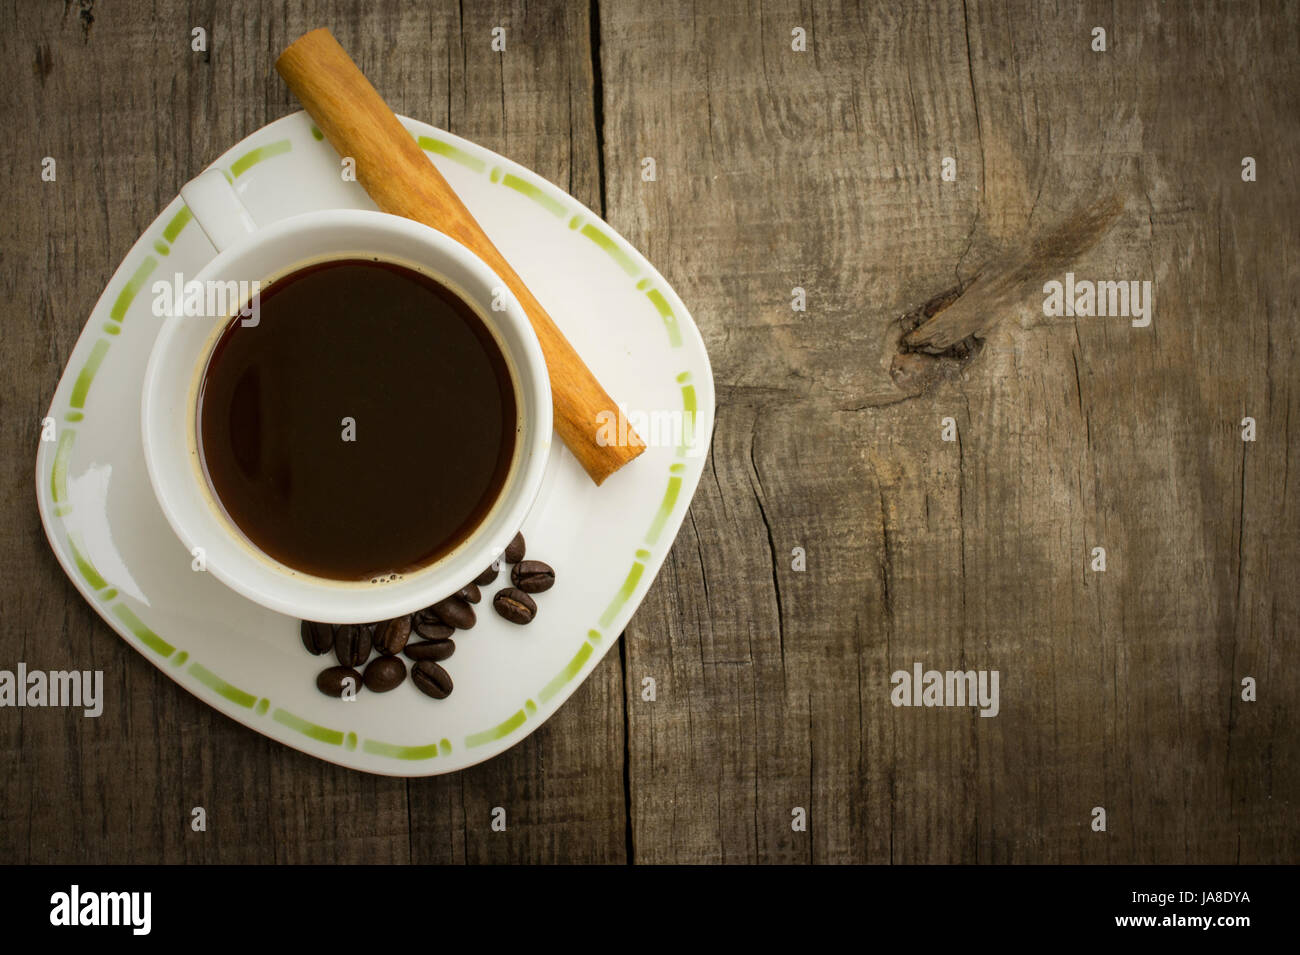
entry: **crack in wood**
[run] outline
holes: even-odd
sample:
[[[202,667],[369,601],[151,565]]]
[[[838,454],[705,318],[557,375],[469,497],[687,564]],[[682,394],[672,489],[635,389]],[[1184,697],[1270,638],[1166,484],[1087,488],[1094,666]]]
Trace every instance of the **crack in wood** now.
[[[757,419],[755,419],[755,430],[751,432],[749,454],[753,477],[751,484],[762,522],[766,531],[771,562],[773,590],[777,607],[778,638],[784,682],[785,668],[784,617],[778,574],[778,560],[771,523],[767,516],[763,502],[764,491],[756,460],[755,452]]]

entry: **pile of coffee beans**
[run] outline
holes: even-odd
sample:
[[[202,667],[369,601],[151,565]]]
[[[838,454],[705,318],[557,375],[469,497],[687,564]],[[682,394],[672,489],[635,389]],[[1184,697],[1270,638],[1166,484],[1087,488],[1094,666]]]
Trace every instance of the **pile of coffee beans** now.
[[[410,674],[415,687],[439,700],[450,694],[452,687],[451,677],[440,664],[455,652],[455,644],[451,638],[456,629],[437,616],[431,607],[416,613],[373,624],[335,625],[302,620],[300,633],[304,647],[315,656],[333,652],[338,664],[322,671],[315,682],[321,692],[334,697],[354,697],[363,687],[373,692],[387,692],[401,685],[408,676],[407,664],[402,658],[412,661]],[[475,621],[470,608],[468,614],[459,616],[467,630]]]
[[[363,687],[373,692],[387,692],[400,686],[409,675],[403,656],[411,661],[409,676],[417,689],[435,699],[445,699],[453,690],[452,677],[441,664],[455,653],[454,632],[473,628],[478,620],[474,608],[482,599],[481,587],[493,583],[500,572],[496,563],[455,594],[416,613],[376,623],[338,625],[302,620],[299,633],[304,647],[315,656],[333,652],[338,664],[321,672],[315,681],[320,692],[333,697],[354,697]],[[505,562],[512,564],[511,586],[498,591],[493,600],[494,609],[506,620],[525,625],[535,618],[538,606],[531,595],[550,590],[556,577],[552,568],[541,561],[524,560],[525,542],[522,534],[517,534],[505,550]]]

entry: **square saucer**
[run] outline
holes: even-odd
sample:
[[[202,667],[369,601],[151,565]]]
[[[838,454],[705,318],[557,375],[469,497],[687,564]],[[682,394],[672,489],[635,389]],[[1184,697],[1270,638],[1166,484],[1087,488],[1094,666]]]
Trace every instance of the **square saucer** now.
[[[216,253],[178,196],[138,239],[94,307],[53,396],[35,466],[38,506],[50,545],[73,583],[110,626],[164,673],[210,705],[262,734],[319,758],[366,772],[402,776],[434,775],[458,770],[490,758],[525,738],[561,706],[612,647],[647,592],[682,523],[703,469],[714,420],[713,377],[701,336],[682,302],[659,273],[605,222],[564,191],[505,157],[423,123],[401,119],[646,440],[645,453],[596,488],[561,442],[553,442],[541,492],[522,529],[530,556],[556,568],[556,586],[537,597],[539,615],[527,627],[510,624],[491,611],[490,599],[506,578],[486,587],[475,628],[456,633],[456,654],[445,664],[456,685],[451,697],[435,702],[410,684],[347,702],[326,697],[315,688],[315,675],[330,662],[303,649],[296,621],[253,604],[191,566],[191,556],[171,531],[154,497],[143,462],[139,411],[144,368],[161,323],[152,310],[154,281],[194,276]],[[341,180],[338,156],[303,112],[270,123],[216,160],[261,225],[318,208],[376,208],[359,184]]]

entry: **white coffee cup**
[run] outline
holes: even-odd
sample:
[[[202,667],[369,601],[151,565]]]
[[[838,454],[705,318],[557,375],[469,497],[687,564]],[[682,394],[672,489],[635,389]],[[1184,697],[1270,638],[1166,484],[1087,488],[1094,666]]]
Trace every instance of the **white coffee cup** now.
[[[291,568],[263,553],[238,529],[219,504],[199,461],[196,400],[210,351],[243,302],[235,301],[223,315],[196,317],[178,313],[165,317],[146,369],[141,411],[144,451],[148,473],[162,511],[185,548],[176,559],[195,560],[200,552],[205,570],[238,593],[266,607],[297,618],[335,623],[361,623],[388,619],[418,610],[457,591],[497,560],[522,523],[540,490],[552,436],[552,400],[546,363],[530,321],[503,281],[478,257],[450,237],[415,221],[374,211],[332,210],[307,213],[259,227],[219,170],[204,173],[182,189],[182,198],[219,253],[196,276],[184,276],[185,283],[268,282],[312,263],[336,259],[375,258],[413,268],[439,281],[472,307],[490,331],[506,361],[516,391],[517,427],[514,457],[498,497],[475,529],[453,550],[431,564],[393,579],[350,582],[319,577]]]

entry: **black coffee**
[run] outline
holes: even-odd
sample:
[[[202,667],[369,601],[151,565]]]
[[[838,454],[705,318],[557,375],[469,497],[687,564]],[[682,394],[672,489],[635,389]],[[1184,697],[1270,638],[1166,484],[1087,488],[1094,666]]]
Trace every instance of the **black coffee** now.
[[[197,422],[202,465],[216,496],[233,522],[258,549],[292,568],[330,579],[365,580],[415,570],[440,558],[470,536],[500,494],[515,450],[517,411],[513,384],[502,353],[478,314],[448,289],[421,273],[390,263],[353,259],[309,265],[261,289],[257,324],[245,327],[238,316],[224,330],[208,362],[201,384]]]

